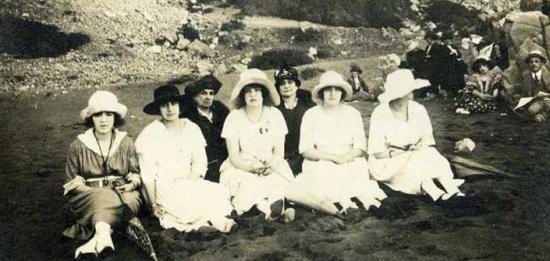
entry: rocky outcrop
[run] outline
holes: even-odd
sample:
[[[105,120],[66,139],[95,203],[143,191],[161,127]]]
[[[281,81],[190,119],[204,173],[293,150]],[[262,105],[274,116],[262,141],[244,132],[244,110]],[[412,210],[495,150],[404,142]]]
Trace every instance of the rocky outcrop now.
[[[545,53],[548,58],[550,47],[550,20],[548,16],[544,15],[541,12],[535,11],[533,12],[518,12],[507,14],[504,26],[509,54],[510,67],[505,72],[505,80],[510,84],[516,84],[521,82],[521,72],[527,69],[524,59],[531,50],[539,50]],[[550,68],[548,63],[545,65]]]

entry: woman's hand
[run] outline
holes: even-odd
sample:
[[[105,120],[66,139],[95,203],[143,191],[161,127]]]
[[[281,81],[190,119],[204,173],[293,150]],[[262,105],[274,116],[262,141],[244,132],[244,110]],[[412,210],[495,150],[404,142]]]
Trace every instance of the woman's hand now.
[[[116,190],[121,193],[134,191],[137,187],[137,184],[135,182],[131,182],[120,186],[115,187]]]
[[[158,218],[161,218],[164,214],[165,213],[163,209],[157,204],[153,204],[152,207],[153,215]]]

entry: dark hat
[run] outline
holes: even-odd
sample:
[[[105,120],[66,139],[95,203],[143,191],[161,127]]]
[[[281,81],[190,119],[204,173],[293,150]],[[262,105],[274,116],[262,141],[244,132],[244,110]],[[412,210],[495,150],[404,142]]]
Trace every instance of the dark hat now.
[[[355,70],[355,72],[362,73],[362,70],[357,64],[353,63],[355,64],[351,64],[350,68],[350,72],[354,72]]]
[[[534,51],[530,51],[525,59],[525,63],[528,63],[530,58],[535,57],[537,57],[541,59],[542,61],[542,63],[546,63],[547,59],[543,53],[544,52],[542,52],[538,50],[532,50]]]
[[[478,57],[480,58],[475,59],[471,66],[472,71],[479,73],[479,69],[480,69],[482,65],[486,65],[489,69],[492,69],[494,67],[494,63],[490,60],[487,59],[483,57]]]
[[[275,86],[277,88],[282,84],[283,80],[288,79],[292,80],[297,84],[295,85],[299,87],[301,85],[301,81],[299,79],[298,71],[294,68],[288,65],[282,65],[274,72]]]
[[[183,97],[180,93],[179,89],[175,85],[167,84],[168,85],[163,85],[159,87],[154,90],[154,101],[148,104],[143,108],[143,112],[147,114],[154,115],[160,115],[160,111],[159,109],[160,105],[168,101],[182,101]]]
[[[191,97],[192,97],[199,93],[203,90],[208,89],[212,89],[216,95],[217,91],[218,92],[222,85],[222,84],[215,76],[211,75],[206,75],[195,82],[189,85],[185,88],[185,94]]]

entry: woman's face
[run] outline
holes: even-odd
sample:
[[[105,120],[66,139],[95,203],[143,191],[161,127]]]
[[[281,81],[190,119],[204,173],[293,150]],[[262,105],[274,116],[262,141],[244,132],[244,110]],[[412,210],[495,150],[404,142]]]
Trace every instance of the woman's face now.
[[[162,103],[159,107],[160,114],[163,120],[166,121],[177,121],[179,118],[180,110],[179,103],[176,101],[167,101],[169,102]]]
[[[252,107],[256,107],[264,105],[263,104],[263,100],[261,87],[259,86],[248,86],[244,88],[244,98],[246,106]]]
[[[342,91],[339,87],[329,86],[330,87],[326,87],[322,90],[323,94],[323,104],[326,106],[334,106],[339,105],[342,97]]]
[[[479,73],[482,74],[487,74],[489,71],[489,69],[487,65],[485,64],[484,64],[480,66],[479,69]]]
[[[298,89],[298,88],[295,81],[291,79],[284,79],[279,87],[279,91],[280,95],[284,98],[287,98],[295,96]]]
[[[99,134],[106,134],[112,131],[112,130],[114,126],[115,116],[113,112],[100,112],[93,115],[92,119],[94,126],[95,131]]]

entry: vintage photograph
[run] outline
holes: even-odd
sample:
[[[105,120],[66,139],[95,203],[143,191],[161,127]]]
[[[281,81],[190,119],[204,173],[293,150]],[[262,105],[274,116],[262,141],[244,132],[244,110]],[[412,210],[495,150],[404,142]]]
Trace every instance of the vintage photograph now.
[[[4,0],[0,2],[0,236],[0,260],[462,260],[550,260],[550,38],[550,0],[69,0]]]

